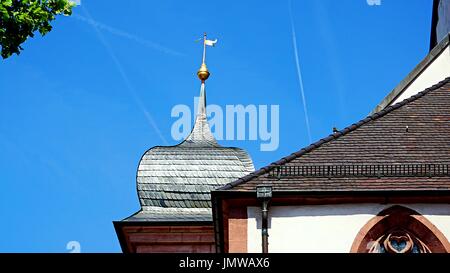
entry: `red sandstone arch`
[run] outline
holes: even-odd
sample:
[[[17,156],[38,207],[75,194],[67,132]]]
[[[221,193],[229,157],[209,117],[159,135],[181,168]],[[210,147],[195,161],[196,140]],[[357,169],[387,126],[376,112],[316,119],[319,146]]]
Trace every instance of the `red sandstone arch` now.
[[[411,234],[420,240],[420,242],[426,245],[426,249],[434,253],[450,253],[450,244],[445,236],[425,217],[419,213],[411,209],[399,205],[395,205],[384,210],[367,222],[361,229],[357,235],[352,245],[350,252],[353,253],[368,253],[372,243],[385,234],[392,230],[399,229],[407,231],[407,233]]]

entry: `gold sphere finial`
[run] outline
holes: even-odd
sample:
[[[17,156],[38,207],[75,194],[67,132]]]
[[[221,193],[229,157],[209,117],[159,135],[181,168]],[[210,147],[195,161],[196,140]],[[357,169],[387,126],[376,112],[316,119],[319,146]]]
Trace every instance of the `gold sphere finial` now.
[[[201,67],[200,68],[197,73],[198,76],[201,81],[203,81],[207,80],[210,75],[210,74],[207,68],[205,63],[202,63]]]

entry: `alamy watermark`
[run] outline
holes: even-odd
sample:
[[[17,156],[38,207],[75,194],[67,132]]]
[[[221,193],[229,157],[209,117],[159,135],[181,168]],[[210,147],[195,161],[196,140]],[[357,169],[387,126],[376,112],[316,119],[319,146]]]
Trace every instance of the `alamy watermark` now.
[[[367,4],[371,6],[377,6],[381,5],[381,0],[366,0]]]
[[[69,253],[81,253],[81,244],[77,241],[69,241],[66,245],[66,249],[69,250]]]
[[[214,137],[218,140],[240,140],[261,141],[260,148],[261,151],[273,151],[278,149],[279,145],[279,105],[255,105],[251,104],[245,106],[240,104],[236,105],[226,105],[225,109],[219,105],[211,104],[206,106],[206,112],[209,124]],[[192,122],[196,116],[196,111],[191,110],[190,106],[183,104],[178,104],[173,107],[171,113],[171,117],[176,118],[171,127],[171,135],[173,139],[179,141],[185,139],[191,131],[192,127]],[[194,97],[194,109],[198,109],[198,97]]]

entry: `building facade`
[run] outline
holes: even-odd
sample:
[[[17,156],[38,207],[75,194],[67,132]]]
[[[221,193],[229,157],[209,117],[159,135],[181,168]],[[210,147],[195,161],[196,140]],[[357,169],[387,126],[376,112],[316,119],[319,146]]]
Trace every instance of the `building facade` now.
[[[248,154],[241,149],[223,147],[218,144],[211,132],[207,121],[205,83],[209,76],[204,57],[198,74],[201,84],[198,112],[191,134],[180,144],[173,146],[157,146],[147,151],[141,159],[137,173],[137,189],[142,210],[125,219],[114,224],[123,252],[294,252],[413,253],[450,253],[450,46],[448,30],[448,0],[435,0],[434,5],[430,52],[375,108],[367,117],[310,145],[256,171]],[[207,45],[216,43],[204,37],[204,56]]]
[[[213,191],[212,196],[217,252],[335,252],[346,253],[353,252],[426,253],[433,252],[450,253],[450,64],[449,27],[450,5],[448,0],[434,0],[430,53],[378,104],[368,117],[332,134],[261,169]]]
[[[214,217],[216,227],[216,246],[218,252],[260,252],[264,250],[271,252],[389,252],[397,253],[422,252],[450,252],[450,77],[439,83],[403,101],[388,107],[352,125],[277,161],[257,171],[213,191]],[[270,194],[258,196],[260,191]]]

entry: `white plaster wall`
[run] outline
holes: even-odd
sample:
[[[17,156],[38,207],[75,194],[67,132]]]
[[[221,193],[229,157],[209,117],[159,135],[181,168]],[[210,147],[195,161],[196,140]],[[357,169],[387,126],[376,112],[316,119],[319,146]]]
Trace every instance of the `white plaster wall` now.
[[[373,217],[383,210],[394,205],[399,205],[413,209],[423,215],[441,231],[450,240],[450,204],[344,204],[342,205],[287,206],[275,206],[269,208],[269,252],[338,252],[348,253],[357,234],[362,227]],[[248,239],[247,243],[248,252],[261,252],[261,209],[257,207],[247,207],[248,217]]]
[[[404,100],[412,96],[441,81],[450,76],[450,48],[448,45],[444,51],[421,73],[401,94],[391,105]]]

